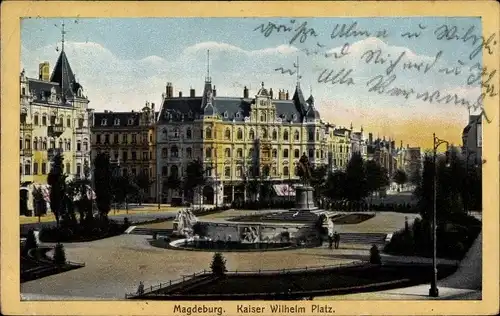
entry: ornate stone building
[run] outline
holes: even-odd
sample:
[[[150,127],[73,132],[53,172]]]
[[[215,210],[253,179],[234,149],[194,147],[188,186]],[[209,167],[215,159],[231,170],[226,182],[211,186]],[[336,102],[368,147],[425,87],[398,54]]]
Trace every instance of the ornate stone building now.
[[[85,165],[90,163],[90,132],[88,122],[91,111],[88,107],[89,101],[83,92],[83,88],[77,81],[67,58],[64,45],[51,75],[48,61],[40,64],[38,78],[31,78],[27,77],[24,70],[20,74],[20,171],[21,183],[30,182],[41,184],[46,183],[52,159],[57,153],[62,153],[64,160],[64,172],[71,177],[83,175]]]
[[[166,181],[171,174],[181,179],[185,176],[185,170],[188,163],[199,158],[205,166],[210,183],[203,188],[202,196],[195,196],[195,200],[207,204],[215,204],[228,203],[236,199],[246,199],[247,195],[243,180],[255,176],[275,184],[287,185],[299,179],[297,163],[302,155],[306,154],[313,165],[331,165],[336,162],[343,165],[350,147],[348,133],[335,134],[335,126],[323,122],[316,108],[313,96],[305,98],[298,82],[293,97],[283,90],[279,90],[277,95],[262,83],[260,88],[252,97],[248,88],[243,89],[241,96],[227,97],[218,96],[216,88],[212,85],[211,78],[207,75],[202,96],[196,96],[194,88],[190,90],[189,96],[174,96],[172,83],[167,83],[157,124],[157,168],[159,176],[163,179],[160,183],[163,202],[170,202],[173,197],[179,197],[177,190],[168,190]],[[343,148],[345,155],[334,156],[339,148]]]
[[[148,200],[156,200],[157,191],[156,176],[155,121],[157,114],[154,103],[150,104],[147,101],[145,105],[139,112],[134,111],[128,112],[115,112],[109,111],[99,112],[95,112],[93,116],[91,129],[92,137],[92,159],[94,159],[98,153],[105,152],[109,154],[111,162],[118,167],[121,175],[129,175],[133,177],[137,176],[141,173],[146,176],[151,182],[151,187],[145,192]]]

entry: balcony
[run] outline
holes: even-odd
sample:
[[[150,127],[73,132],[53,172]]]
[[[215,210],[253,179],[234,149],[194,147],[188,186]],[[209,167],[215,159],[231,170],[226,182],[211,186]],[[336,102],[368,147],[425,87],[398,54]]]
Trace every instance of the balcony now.
[[[48,127],[48,132],[49,136],[54,137],[58,137],[64,132],[65,128],[62,124],[53,124],[49,126]]]
[[[48,156],[50,158],[52,158],[59,154],[60,155],[62,155],[64,151],[62,148],[51,148],[47,150]]]
[[[22,131],[26,131],[33,130],[33,124],[23,123],[21,123],[20,126]]]
[[[21,149],[20,153],[22,157],[23,156],[28,157],[32,156],[32,149],[30,148],[28,149],[24,148],[26,149]]]
[[[87,127],[77,127],[75,130],[75,134],[90,134],[89,128]]]

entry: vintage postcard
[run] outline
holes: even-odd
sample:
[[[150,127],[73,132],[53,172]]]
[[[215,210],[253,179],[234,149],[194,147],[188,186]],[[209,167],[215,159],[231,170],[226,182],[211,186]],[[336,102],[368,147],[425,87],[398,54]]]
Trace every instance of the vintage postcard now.
[[[3,314],[73,315],[302,315],[497,314],[499,306],[499,28],[499,4],[493,1],[457,2],[106,2],[50,2],[8,1],[2,4],[1,273],[1,305]]]

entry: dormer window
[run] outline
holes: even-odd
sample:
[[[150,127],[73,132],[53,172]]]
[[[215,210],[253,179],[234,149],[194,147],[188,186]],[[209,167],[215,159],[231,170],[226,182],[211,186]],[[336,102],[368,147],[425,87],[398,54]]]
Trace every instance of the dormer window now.
[[[239,112],[237,112],[236,115],[237,118],[241,118],[239,117],[241,116]]]
[[[120,119],[116,118],[115,117],[114,124],[115,126],[119,126],[120,124]]]
[[[228,111],[224,112],[224,118],[228,118],[228,112],[226,112]]]
[[[102,119],[101,122],[101,126],[106,126],[107,124],[107,119]]]
[[[129,118],[128,121],[128,125],[133,125],[134,122],[133,118]]]

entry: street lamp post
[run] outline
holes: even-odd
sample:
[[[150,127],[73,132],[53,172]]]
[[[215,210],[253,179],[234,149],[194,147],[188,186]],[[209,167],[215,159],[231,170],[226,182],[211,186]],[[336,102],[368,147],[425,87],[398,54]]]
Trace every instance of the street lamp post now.
[[[446,144],[448,150],[449,143],[436,137],[435,132],[433,135],[433,164],[434,168],[433,179],[433,217],[432,224],[433,256],[432,261],[433,273],[433,277],[431,281],[431,286],[429,290],[429,296],[434,297],[439,297],[439,291],[437,285],[437,242],[436,244],[437,234],[436,216],[437,210],[437,166],[436,162],[437,158],[437,150],[440,145]]]

